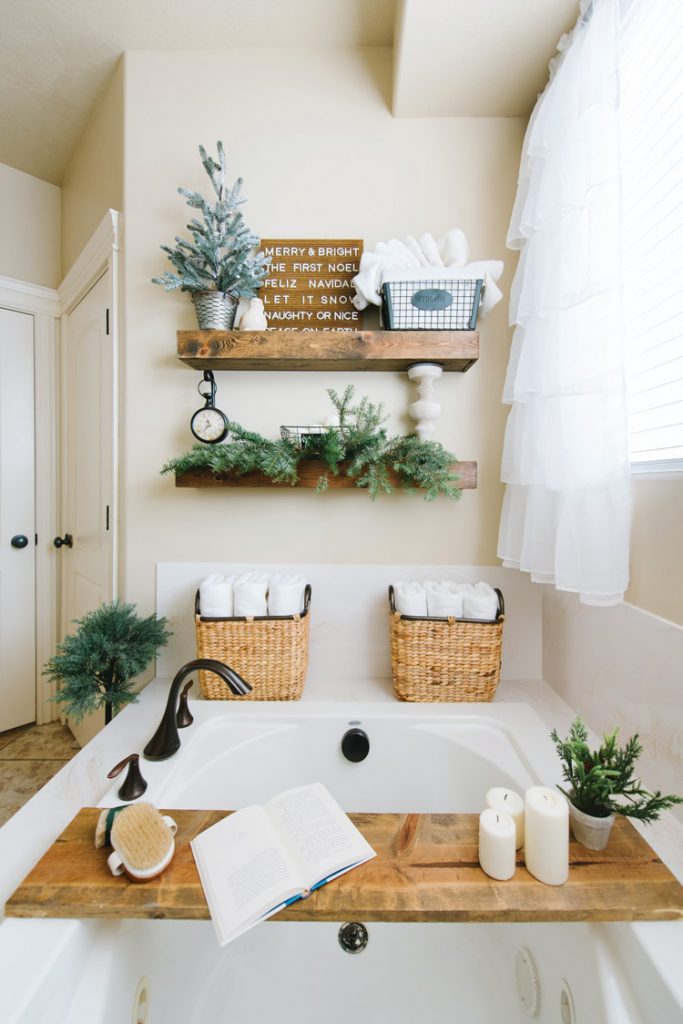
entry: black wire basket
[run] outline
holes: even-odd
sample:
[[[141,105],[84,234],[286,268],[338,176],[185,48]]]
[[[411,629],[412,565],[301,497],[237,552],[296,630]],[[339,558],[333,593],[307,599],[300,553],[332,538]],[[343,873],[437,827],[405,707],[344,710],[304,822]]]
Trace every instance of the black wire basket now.
[[[387,282],[383,284],[381,314],[383,327],[390,330],[475,330],[479,308],[484,291],[483,279],[463,279],[412,280]]]
[[[282,439],[290,441],[298,447],[302,449],[309,448],[316,448],[318,440],[321,435],[325,434],[328,428],[321,425],[295,425],[291,426],[287,425],[282,425],[280,429]]]

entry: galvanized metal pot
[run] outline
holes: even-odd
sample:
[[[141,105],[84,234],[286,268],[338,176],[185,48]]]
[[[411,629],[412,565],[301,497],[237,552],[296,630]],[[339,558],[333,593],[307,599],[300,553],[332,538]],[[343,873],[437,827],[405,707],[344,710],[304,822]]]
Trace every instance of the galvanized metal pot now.
[[[232,295],[214,290],[192,292],[192,298],[195,308],[199,329],[229,330],[233,328],[238,304],[238,299]]]

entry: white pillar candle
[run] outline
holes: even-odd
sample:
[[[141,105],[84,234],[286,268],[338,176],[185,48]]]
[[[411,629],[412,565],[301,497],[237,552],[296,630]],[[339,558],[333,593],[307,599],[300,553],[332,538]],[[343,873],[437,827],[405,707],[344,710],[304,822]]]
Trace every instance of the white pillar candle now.
[[[536,786],[526,790],[525,801],[525,859],[527,868],[532,875],[540,881],[549,885],[562,885],[567,881],[569,868],[569,844],[568,803],[564,796],[556,791],[542,786]]]
[[[514,791],[503,787],[493,787],[487,792],[485,800],[486,807],[495,810],[508,814],[513,820],[516,828],[516,849],[520,849],[524,843],[524,802],[521,796]]]
[[[515,844],[516,832],[514,822],[510,816],[502,812],[487,808],[481,813],[479,821],[479,861],[484,873],[497,880],[508,880],[514,875],[516,866],[515,861]]]

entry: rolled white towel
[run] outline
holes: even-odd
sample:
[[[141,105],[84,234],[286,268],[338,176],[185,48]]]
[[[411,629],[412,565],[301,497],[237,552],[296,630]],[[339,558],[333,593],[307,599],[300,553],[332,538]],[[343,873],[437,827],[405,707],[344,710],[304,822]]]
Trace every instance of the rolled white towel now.
[[[233,585],[234,603],[234,613],[235,617],[252,616],[266,616],[268,612],[267,600],[268,576],[255,573],[245,573],[236,580]]]
[[[393,584],[396,611],[403,615],[422,617],[427,616],[427,600],[424,586],[418,582],[410,582],[402,581]]]
[[[475,585],[467,584],[462,587],[463,605],[463,617],[469,619],[493,621],[497,618],[498,610],[498,597],[494,589],[488,583],[480,582]]]
[[[213,618],[220,617],[231,617],[233,613],[233,584],[235,577],[214,574],[205,578],[199,585],[200,599],[200,615]]]
[[[463,612],[463,597],[459,585],[451,581],[444,581],[436,582],[430,581],[425,584],[428,614],[431,617],[461,617]]]
[[[306,581],[302,575],[282,576],[277,575],[270,578],[268,592],[268,614],[272,616],[288,616],[301,613],[303,610]]]

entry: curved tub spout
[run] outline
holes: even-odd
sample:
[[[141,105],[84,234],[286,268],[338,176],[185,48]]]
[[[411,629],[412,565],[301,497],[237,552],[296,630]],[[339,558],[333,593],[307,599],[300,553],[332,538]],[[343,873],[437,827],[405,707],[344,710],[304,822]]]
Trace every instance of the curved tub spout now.
[[[180,740],[176,718],[179,695],[183,682],[190,673],[196,670],[211,671],[218,675],[236,696],[242,696],[252,691],[251,685],[244,680],[230,666],[212,659],[194,659],[181,667],[172,681],[166,707],[160,723],[154,735],[145,747],[143,753],[147,760],[164,760],[174,755],[180,747]]]

